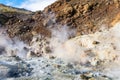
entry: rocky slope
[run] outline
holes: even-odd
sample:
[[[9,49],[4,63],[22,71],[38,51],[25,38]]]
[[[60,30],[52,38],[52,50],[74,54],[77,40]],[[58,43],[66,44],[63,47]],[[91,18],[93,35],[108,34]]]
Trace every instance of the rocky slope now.
[[[95,30],[100,30],[102,24],[103,25],[104,24],[108,26],[106,27],[111,27],[111,25],[113,26],[114,24],[111,24],[114,20],[116,17],[118,21],[120,19],[115,15],[119,15],[120,13],[119,14],[120,10],[119,12],[120,6],[119,8],[120,3],[119,0],[58,0],[57,2],[51,5],[44,10],[44,12],[48,13],[51,12],[55,13],[55,17],[57,22],[62,24],[66,24],[71,27],[76,27],[77,29],[78,35],[92,33],[97,31]]]
[[[13,11],[17,9],[12,9],[12,11],[10,7],[9,9],[4,8],[9,12],[5,12],[4,9],[2,13],[1,11],[1,18],[0,23],[5,25],[7,27],[7,31],[11,37],[19,36],[22,40],[26,40],[26,41],[30,40],[33,35],[32,32],[36,33],[45,34],[45,36],[49,36],[50,32],[48,31],[46,31],[45,27],[53,26],[56,23],[63,25],[66,25],[71,28],[76,28],[77,30],[76,36],[77,35],[81,35],[86,34],[93,33],[99,30],[103,29],[104,25],[106,25],[105,28],[108,28],[114,25],[120,19],[119,14],[120,6],[119,8],[120,3],[119,0],[89,0],[91,1],[85,0],[58,0],[58,1],[47,7],[46,7],[44,11],[33,12],[21,10],[17,10],[17,12],[15,12]],[[49,33],[44,33],[44,31],[47,32]],[[32,35],[30,36],[28,38],[28,35]],[[103,27],[101,26],[102,24],[103,26]],[[54,22],[53,20],[54,18]],[[14,34],[13,32],[14,30]]]

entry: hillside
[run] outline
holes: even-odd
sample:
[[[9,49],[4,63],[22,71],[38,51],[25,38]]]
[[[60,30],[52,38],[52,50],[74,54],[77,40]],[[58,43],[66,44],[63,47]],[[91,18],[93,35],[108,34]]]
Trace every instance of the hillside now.
[[[53,12],[55,15],[56,22],[62,24],[66,24],[70,27],[76,27],[77,29],[78,35],[89,34],[89,33],[93,33],[101,29],[101,25],[106,25],[107,28],[108,26],[108,28],[114,25],[114,23],[116,23],[120,18],[120,17],[116,16],[120,14],[120,4],[119,0],[58,0],[58,1],[51,5],[47,7],[44,11],[46,13]],[[116,22],[113,21],[115,20]]]
[[[41,28],[47,27],[55,24],[56,23],[62,25],[66,25],[71,28],[76,28],[77,30],[76,36],[77,35],[82,35],[97,32],[95,31],[99,31],[104,28],[103,25],[105,28],[109,28],[112,27],[115,23],[119,21],[120,17],[119,18],[120,10],[119,4],[120,4],[119,0],[109,0],[111,1],[105,0],[93,0],[89,1],[85,0],[86,1],[78,0],[67,0],[61,1],[63,0],[59,0],[57,1],[51,5],[47,7],[46,7],[44,11],[40,11],[33,13],[29,12],[31,11],[27,11],[20,9],[16,10],[16,8],[12,9],[14,8],[9,7],[8,12],[3,13],[1,16],[3,19],[1,23],[6,23],[6,25],[8,28],[8,32],[11,37],[20,36],[20,37],[22,40],[26,40],[26,36],[30,33],[32,38],[32,34],[31,34],[33,31],[38,33],[39,32],[43,34],[44,34],[44,29],[42,33],[40,29],[40,31],[36,31],[36,29],[40,27]],[[27,31],[21,32],[19,28],[24,28],[22,27],[26,26],[28,27],[24,27],[29,30]],[[6,7],[3,11],[7,10],[8,7]],[[55,21],[55,22],[51,20],[52,17]],[[17,11],[17,13],[15,12],[12,11]],[[12,32],[15,31],[14,33]],[[24,33],[24,37],[23,35]]]
[[[0,13],[7,12],[15,12],[28,14],[32,13],[33,12],[23,9],[17,8],[9,6],[3,5],[5,4],[0,4]]]

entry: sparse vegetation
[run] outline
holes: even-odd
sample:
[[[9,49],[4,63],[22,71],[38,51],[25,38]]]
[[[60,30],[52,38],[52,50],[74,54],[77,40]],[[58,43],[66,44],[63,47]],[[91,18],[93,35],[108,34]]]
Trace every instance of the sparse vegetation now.
[[[8,6],[1,4],[0,5],[0,13],[3,12],[15,12],[27,14],[31,14],[33,12],[23,9],[21,9]]]

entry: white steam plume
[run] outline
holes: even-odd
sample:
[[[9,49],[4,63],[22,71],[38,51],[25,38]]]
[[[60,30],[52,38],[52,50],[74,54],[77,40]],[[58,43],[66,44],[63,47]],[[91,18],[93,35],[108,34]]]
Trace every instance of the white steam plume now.
[[[120,35],[118,34],[120,31],[120,24],[116,24],[113,28],[108,31],[107,30],[102,32],[97,32],[94,34],[85,35],[77,37],[73,39],[68,40],[70,35],[69,36],[69,32],[71,32],[70,34],[74,33],[75,30],[73,30],[73,32],[68,29],[64,27],[57,30],[52,30],[53,35],[51,39],[51,44],[53,51],[54,55],[56,55],[56,56],[69,61],[78,62],[85,64],[88,62],[89,62],[93,65],[97,65],[97,63],[99,60],[102,61],[113,61],[120,58],[120,45],[119,43],[120,39]],[[120,63],[120,61],[117,60],[118,63]]]
[[[0,33],[1,31],[0,36],[0,48],[4,51],[0,51],[1,52],[5,52],[2,54],[5,54],[9,56],[13,56],[18,55],[16,56],[24,57],[26,54],[27,48],[26,50],[27,45],[23,43],[23,42],[18,40],[17,38],[15,39],[16,38],[13,39],[9,38],[4,29],[0,29]]]

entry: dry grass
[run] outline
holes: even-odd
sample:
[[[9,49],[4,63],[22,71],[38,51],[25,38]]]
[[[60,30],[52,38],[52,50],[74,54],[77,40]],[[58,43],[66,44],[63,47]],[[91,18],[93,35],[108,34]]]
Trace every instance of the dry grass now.
[[[14,8],[15,7],[6,6],[2,4],[0,4],[0,12],[15,12],[27,14],[33,13],[32,12],[24,9]]]

